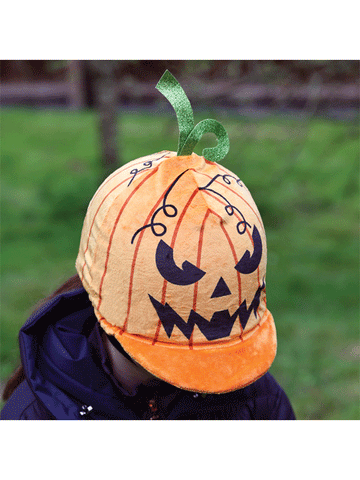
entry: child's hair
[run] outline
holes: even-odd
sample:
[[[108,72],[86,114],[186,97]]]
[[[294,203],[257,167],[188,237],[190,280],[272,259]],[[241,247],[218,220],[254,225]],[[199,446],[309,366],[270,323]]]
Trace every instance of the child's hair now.
[[[39,308],[45,304],[50,300],[60,294],[66,292],[72,291],[82,287],[81,281],[78,275],[76,274],[63,283],[63,284],[47,297],[38,303],[35,307],[33,313],[35,313]],[[2,397],[3,401],[7,401],[17,387],[25,378],[24,369],[21,363],[12,374],[5,385]]]

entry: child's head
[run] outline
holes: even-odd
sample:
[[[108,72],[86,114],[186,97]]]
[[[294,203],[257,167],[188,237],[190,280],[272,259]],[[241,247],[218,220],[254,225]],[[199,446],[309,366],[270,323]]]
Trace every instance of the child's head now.
[[[187,390],[220,393],[241,388],[253,382],[268,370],[276,354],[276,335],[273,319],[266,305],[265,282],[267,254],[264,227],[256,205],[244,183],[233,173],[220,165],[195,154],[178,155],[174,152],[165,151],[132,161],[110,175],[98,189],[89,205],[84,224],[76,268],[94,307],[95,313],[105,331],[115,337],[130,356],[151,373],[167,382]]]

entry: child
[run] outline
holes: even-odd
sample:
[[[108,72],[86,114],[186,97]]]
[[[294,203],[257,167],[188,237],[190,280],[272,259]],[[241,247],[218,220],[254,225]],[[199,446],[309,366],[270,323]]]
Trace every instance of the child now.
[[[33,314],[22,328],[19,336],[22,366],[12,384],[19,383],[1,413],[1,419],[295,419],[294,413],[284,392],[268,372],[276,353],[276,337],[274,321],[266,303],[265,275],[267,257],[265,231],[259,212],[247,188],[237,176],[217,163],[225,156],[230,146],[224,127],[214,120],[205,120],[194,126],[190,104],[179,83],[166,71],[157,87],[173,105],[178,117],[180,133],[178,152],[165,151],[132,161],[114,172],[101,185],[90,202],[84,223],[76,265],[78,275],[71,279]],[[202,157],[192,152],[196,143],[205,132],[215,133],[219,141],[215,149],[204,149]],[[10,385],[5,392],[7,398],[11,391]]]

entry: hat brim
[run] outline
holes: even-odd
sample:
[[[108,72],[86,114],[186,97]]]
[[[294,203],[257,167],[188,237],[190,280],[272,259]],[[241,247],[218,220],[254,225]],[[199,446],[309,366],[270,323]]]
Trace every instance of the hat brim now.
[[[106,332],[114,335],[128,354],[145,369],[158,378],[179,388],[196,392],[209,393],[224,393],[242,388],[252,383],[267,372],[275,358],[277,345],[275,324],[272,315],[267,309],[260,323],[240,338],[225,342],[213,342],[201,345],[195,345],[190,349],[188,345],[177,345],[164,342],[157,342],[153,344],[151,340],[124,332],[108,323],[104,318],[100,319],[100,323]]]

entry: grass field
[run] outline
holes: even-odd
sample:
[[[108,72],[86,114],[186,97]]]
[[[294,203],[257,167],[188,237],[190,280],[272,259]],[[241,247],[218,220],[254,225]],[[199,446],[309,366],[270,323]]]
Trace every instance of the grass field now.
[[[278,353],[271,371],[288,394],[299,419],[360,419],[359,382],[360,375],[359,301],[359,124],[313,118],[309,120],[274,116],[258,120],[219,114],[215,116],[227,129],[230,139],[230,152],[222,163],[239,175],[251,192],[262,215],[267,234],[268,250],[267,294],[269,307],[275,319],[278,333]],[[2,189],[1,222],[2,245],[1,256],[1,382],[6,379],[19,360],[17,333],[34,305],[75,272],[74,266],[82,224],[87,205],[101,180],[97,119],[93,112],[78,112],[5,109],[1,113],[1,177]],[[131,113],[119,116],[119,144],[123,162],[165,149],[177,150],[177,127],[175,118]],[[216,144],[211,136],[205,136],[196,149],[199,154],[203,147]],[[194,115],[197,122],[208,115]]]

